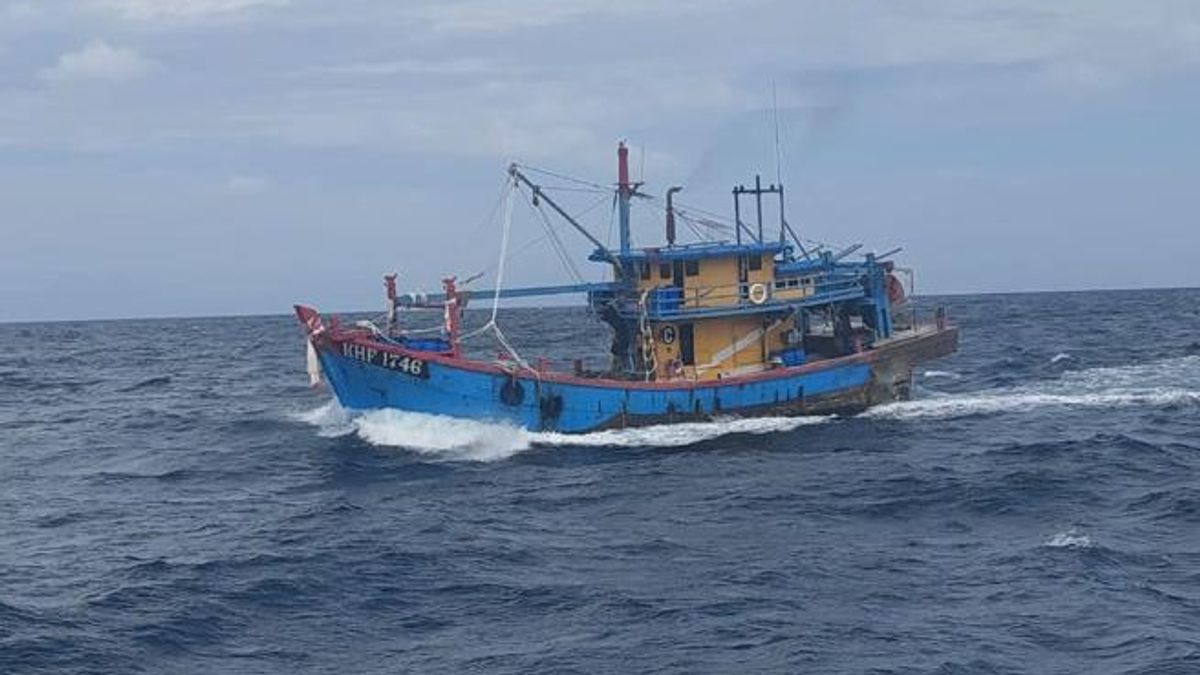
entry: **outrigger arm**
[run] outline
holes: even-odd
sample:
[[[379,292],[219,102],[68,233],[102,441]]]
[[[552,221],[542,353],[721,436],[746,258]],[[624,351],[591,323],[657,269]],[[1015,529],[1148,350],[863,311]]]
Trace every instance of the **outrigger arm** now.
[[[608,290],[612,288],[611,284],[603,282],[547,286],[507,288],[500,289],[497,296],[502,299],[584,293],[600,290]],[[447,296],[443,293],[432,293],[425,296],[425,301],[432,306],[443,303]],[[498,292],[494,289],[483,289],[471,291],[472,296],[489,297],[494,297]],[[406,302],[405,298],[401,295],[400,302]]]

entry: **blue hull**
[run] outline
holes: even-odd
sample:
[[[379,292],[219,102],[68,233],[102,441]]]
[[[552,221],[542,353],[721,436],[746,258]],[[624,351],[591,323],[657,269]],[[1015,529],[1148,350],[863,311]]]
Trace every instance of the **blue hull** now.
[[[517,375],[463,368],[435,360],[422,360],[420,378],[405,370],[398,370],[339,353],[336,348],[319,350],[322,371],[342,406],[354,410],[396,409],[517,425],[528,429],[576,433],[608,428],[708,419],[720,415],[811,414],[867,407],[866,394],[872,372],[869,363],[853,362],[808,372],[786,373],[764,379],[692,384],[649,386],[603,379],[594,383],[583,379],[539,378],[525,372]]]

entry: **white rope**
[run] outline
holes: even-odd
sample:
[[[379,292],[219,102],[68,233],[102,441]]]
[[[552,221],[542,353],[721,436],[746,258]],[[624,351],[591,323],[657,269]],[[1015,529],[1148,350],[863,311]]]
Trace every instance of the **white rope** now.
[[[514,196],[516,186],[515,178],[513,184],[506,195],[504,217],[502,228],[502,240],[496,276],[496,285],[494,293],[491,317],[488,323],[494,326],[498,311],[501,291],[502,287],[510,235]]]
[[[540,371],[532,367],[516,350],[508,341],[498,326],[493,325],[492,327],[498,341],[518,365],[525,369],[534,373],[536,377],[540,380]]]
[[[529,364],[517,351],[508,340],[498,326],[497,321],[501,292],[502,292],[509,245],[514,204],[514,195],[518,187],[515,181],[510,185],[505,201],[500,251],[497,264],[495,286],[491,314],[489,319],[482,327],[459,336],[460,341],[474,337],[490,330],[494,333],[499,343],[511,358],[522,368],[533,373],[540,379],[540,372]]]
[[[502,237],[496,276],[496,281],[490,318],[483,326],[459,338],[466,339],[484,333],[490,329],[495,335],[499,343],[514,361],[524,369],[538,373],[520,355],[503,334],[496,322],[498,314],[500,297],[503,286],[503,281],[509,247],[514,196],[517,187],[515,181],[511,186],[505,200],[504,217],[502,225]]]
[[[478,328],[460,336],[460,341],[472,338],[496,327],[496,321],[502,287],[510,235],[514,196],[516,185],[515,181],[509,184],[509,189],[505,197],[504,214],[502,225],[502,235],[499,259],[497,263],[496,278],[491,314],[489,320]]]

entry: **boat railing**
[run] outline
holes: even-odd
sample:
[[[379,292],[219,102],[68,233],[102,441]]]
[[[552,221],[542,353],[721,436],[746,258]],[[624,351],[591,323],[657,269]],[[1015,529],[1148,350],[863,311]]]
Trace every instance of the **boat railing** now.
[[[858,276],[826,275],[799,279],[793,284],[790,279],[745,282],[734,284],[683,287],[669,286],[655,288],[645,295],[645,306],[631,307],[627,309],[645,313],[650,319],[666,319],[725,311],[744,312],[757,311],[764,307],[778,307],[792,305],[814,305],[855,299],[863,296],[865,291]]]

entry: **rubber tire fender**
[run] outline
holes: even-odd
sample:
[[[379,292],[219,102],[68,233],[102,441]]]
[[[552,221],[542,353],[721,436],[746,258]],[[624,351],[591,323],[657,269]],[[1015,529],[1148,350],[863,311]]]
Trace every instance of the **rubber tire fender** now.
[[[563,410],[563,400],[561,396],[556,394],[542,396],[539,402],[540,413],[543,420],[550,420],[557,419],[561,414]]]
[[[499,393],[500,401],[506,405],[513,407],[520,405],[524,400],[525,394],[523,385],[514,377],[509,377],[501,387]]]

